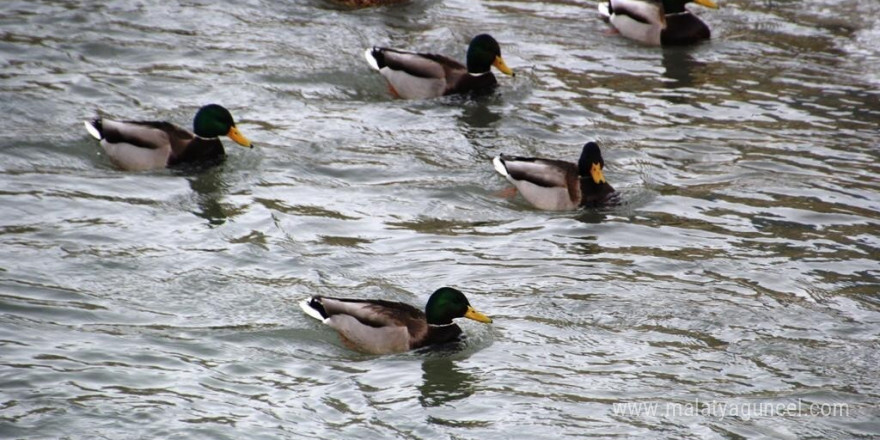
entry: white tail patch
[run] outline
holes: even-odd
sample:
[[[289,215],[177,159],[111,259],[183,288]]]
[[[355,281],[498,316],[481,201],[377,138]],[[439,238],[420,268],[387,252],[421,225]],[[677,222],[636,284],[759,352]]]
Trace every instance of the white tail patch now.
[[[598,5],[598,10],[601,15],[606,18],[610,18],[611,14],[608,1],[604,1]]]
[[[503,176],[508,177],[509,175],[505,166],[501,158],[501,156],[496,156],[493,160],[493,164],[496,171]]]
[[[308,315],[320,321],[325,322],[325,318],[316,310],[309,305],[313,297],[309,297],[299,302],[301,309]]]
[[[373,48],[369,48],[364,51],[364,56],[368,64],[375,70],[379,71],[381,69],[380,68],[376,59],[372,54]]]
[[[100,132],[93,126],[91,122],[87,121],[84,121],[85,129],[86,127],[87,132],[97,140],[101,140],[102,136]]]

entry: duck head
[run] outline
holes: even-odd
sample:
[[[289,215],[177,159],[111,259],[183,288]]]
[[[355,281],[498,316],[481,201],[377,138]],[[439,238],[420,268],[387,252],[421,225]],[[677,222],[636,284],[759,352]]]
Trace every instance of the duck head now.
[[[214,138],[225,135],[240,145],[246,147],[253,148],[252,144],[237,128],[230,112],[222,106],[215,104],[211,104],[201,107],[195,116],[193,125],[194,133],[199,136],[205,138]]]
[[[493,66],[506,75],[514,76],[514,72],[508,67],[501,56],[500,46],[494,38],[487,34],[481,34],[474,37],[469,44],[467,55],[467,69],[470,74],[481,74],[489,72],[491,67]]]
[[[587,178],[589,175],[593,182],[598,185],[606,182],[603,174],[604,162],[598,145],[594,142],[589,142],[583,146],[582,154],[579,159],[578,164],[579,175],[583,178]]]
[[[474,309],[461,291],[450,287],[444,287],[435,291],[429,299],[425,309],[425,313],[429,324],[438,325],[450,324],[454,318],[465,317],[479,322],[488,323],[493,322],[490,318]]]

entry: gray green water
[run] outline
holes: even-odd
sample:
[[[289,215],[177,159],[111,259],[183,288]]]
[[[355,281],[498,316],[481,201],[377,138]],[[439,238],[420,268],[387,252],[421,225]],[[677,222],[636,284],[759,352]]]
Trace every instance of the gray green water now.
[[[714,40],[691,48],[667,50],[644,47],[609,34],[590,1],[413,1],[401,6],[352,11],[324,1],[2,1],[0,14],[0,438],[132,439],[383,438],[427,439],[694,438],[870,438],[880,434],[880,180],[880,3],[875,0],[721,1],[718,11],[691,6],[714,28]],[[387,298],[420,305],[443,284],[459,287],[495,324],[462,323],[469,339],[459,352],[368,356],[346,350],[331,330],[304,316],[295,303],[309,294]],[[228,161],[205,172],[119,172],[112,167],[80,123],[98,113],[118,118],[167,119],[188,126],[197,107],[210,101],[226,105],[257,148],[247,151],[226,140]],[[484,99],[393,100],[360,55],[371,43],[436,51],[462,58],[468,39],[480,31],[494,34],[517,78],[502,77],[498,93]],[[575,159],[586,140],[598,140],[604,150],[607,179],[623,193],[624,205],[607,210],[554,214],[534,211],[521,200],[496,197],[506,185],[488,161],[499,152]],[[759,405],[799,405],[800,412],[771,411]]]

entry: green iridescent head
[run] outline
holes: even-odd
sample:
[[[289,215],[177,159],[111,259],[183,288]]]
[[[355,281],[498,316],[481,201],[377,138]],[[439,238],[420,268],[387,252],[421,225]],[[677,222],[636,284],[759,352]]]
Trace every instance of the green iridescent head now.
[[[194,118],[193,125],[195,135],[205,138],[215,138],[221,136],[227,136],[237,143],[245,147],[252,147],[252,143],[245,137],[240,132],[235,125],[234,119],[229,111],[220,105],[214,104],[210,104],[200,108]]]
[[[488,73],[493,65],[500,71],[505,74],[513,76],[513,72],[506,64],[501,56],[500,46],[496,40],[491,36],[487,34],[480,34],[473,38],[469,45],[467,55],[467,69],[469,73],[476,74]]]
[[[474,309],[461,291],[450,287],[442,287],[434,292],[429,299],[425,309],[428,324],[441,325],[452,323],[452,319],[463,317],[486,323],[492,323],[491,319]]]

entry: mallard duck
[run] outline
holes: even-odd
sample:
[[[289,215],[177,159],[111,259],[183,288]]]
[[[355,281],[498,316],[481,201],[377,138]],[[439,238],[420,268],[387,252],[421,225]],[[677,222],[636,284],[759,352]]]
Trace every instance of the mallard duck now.
[[[194,134],[169,122],[141,121],[117,121],[104,118],[99,118],[85,122],[86,131],[98,140],[112,162],[119,167],[126,170],[149,170],[184,164],[194,164],[215,161],[225,156],[224,146],[218,138],[223,134],[242,146],[252,148],[252,143],[239,132],[229,111],[220,105],[210,104],[200,108],[194,118]]]
[[[598,145],[594,142],[588,142],[584,146],[577,165],[570,162],[550,159],[519,157],[500,155],[493,159],[494,168],[512,183],[525,199],[538,209],[559,211],[576,209],[583,206],[599,206],[612,202],[615,191],[606,181],[603,172],[604,162]]]
[[[703,21],[685,8],[686,3],[693,2],[714,9],[719,8],[713,0],[610,0],[599,4],[599,12],[624,36],[650,45],[682,45],[695,43],[710,38],[710,29]]]
[[[498,83],[491,69],[492,65],[505,74],[513,76],[513,71],[507,66],[502,57],[499,45],[495,39],[487,34],[479,34],[471,40],[467,53],[467,66],[443,55],[410,52],[390,48],[374,47],[365,51],[364,55],[368,63],[382,74],[388,82],[391,93],[396,96],[408,99],[417,99],[432,98],[451,94],[490,90]]]
[[[453,322],[454,318],[464,317],[485,323],[492,323],[491,319],[474,309],[461,291],[450,287],[444,287],[437,290],[431,295],[423,312],[412,306],[404,303],[372,299],[349,299],[314,296],[302,301],[299,305],[305,313],[336,329],[345,344],[356,350],[373,354],[397,353],[432,345],[455,341],[462,333],[461,328]]]

